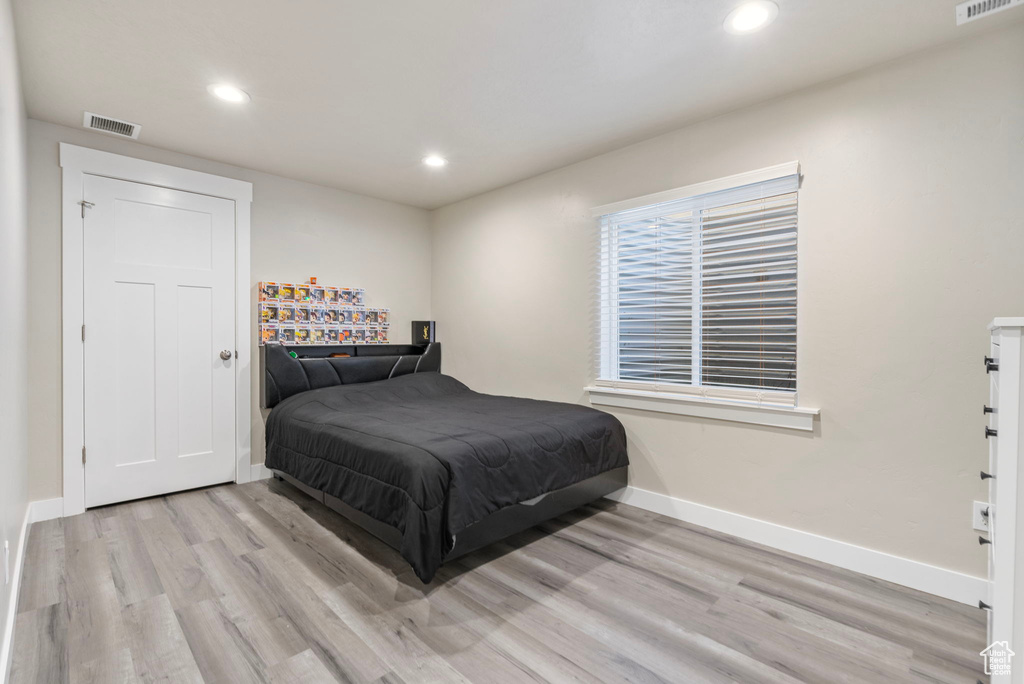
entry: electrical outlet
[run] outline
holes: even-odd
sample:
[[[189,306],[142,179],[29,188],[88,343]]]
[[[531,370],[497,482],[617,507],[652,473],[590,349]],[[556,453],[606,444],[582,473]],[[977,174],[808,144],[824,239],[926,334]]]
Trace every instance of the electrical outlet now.
[[[973,511],[972,520],[974,529],[980,531],[988,531],[990,528],[989,524],[990,510],[990,504],[985,502],[973,501]]]

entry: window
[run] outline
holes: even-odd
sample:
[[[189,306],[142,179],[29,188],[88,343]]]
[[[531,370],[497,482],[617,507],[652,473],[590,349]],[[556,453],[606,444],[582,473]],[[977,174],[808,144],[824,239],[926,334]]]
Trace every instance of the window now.
[[[705,398],[746,401],[783,407],[795,405],[797,298],[797,199],[799,176],[797,163],[790,164],[599,208],[601,239],[599,267],[600,317],[598,386],[701,395]]]

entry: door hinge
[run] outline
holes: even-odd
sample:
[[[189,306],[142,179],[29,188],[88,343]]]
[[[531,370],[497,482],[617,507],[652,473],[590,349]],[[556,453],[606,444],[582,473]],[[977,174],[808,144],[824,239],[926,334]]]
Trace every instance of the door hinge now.
[[[85,216],[85,211],[87,208],[91,208],[95,206],[94,203],[83,200],[78,202],[81,206],[81,217],[84,218]]]
[[[85,464],[87,459],[86,450],[85,444],[84,446],[83,444],[82,451],[82,463]]]
[[[85,340],[85,325],[84,323],[81,327],[81,339],[83,343]]]

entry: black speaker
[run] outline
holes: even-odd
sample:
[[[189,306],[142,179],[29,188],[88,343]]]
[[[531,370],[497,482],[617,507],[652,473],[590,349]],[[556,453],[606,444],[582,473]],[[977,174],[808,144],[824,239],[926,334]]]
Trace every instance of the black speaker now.
[[[411,335],[412,344],[427,344],[435,342],[435,321],[412,321],[412,337]]]

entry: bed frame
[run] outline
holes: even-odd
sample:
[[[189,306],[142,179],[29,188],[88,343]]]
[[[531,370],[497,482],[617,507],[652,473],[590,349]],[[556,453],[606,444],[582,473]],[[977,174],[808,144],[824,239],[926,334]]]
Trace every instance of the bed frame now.
[[[417,372],[440,372],[441,350],[439,342],[426,345],[352,345],[304,346],[268,345],[260,348],[261,378],[261,407],[272,408],[289,396],[305,391],[333,385],[375,381]],[[492,513],[464,530],[456,537],[454,546],[444,559],[449,561],[596,500],[626,486],[626,467],[621,467]],[[286,473],[274,470],[273,477],[287,482],[362,528],[396,550],[400,550],[402,535],[398,530],[355,509],[334,496],[308,486]],[[330,354],[346,353],[348,357],[332,358]],[[292,358],[288,352],[295,352],[298,358]]]
[[[608,471],[565,488],[553,491],[527,501],[496,511],[462,531],[455,539],[455,545],[445,558],[447,562],[592,502],[626,486],[626,466]],[[305,485],[286,473],[272,470],[274,478],[287,482],[370,533],[395,550],[400,550],[402,536],[398,529],[377,520],[353,508],[337,498]]]

